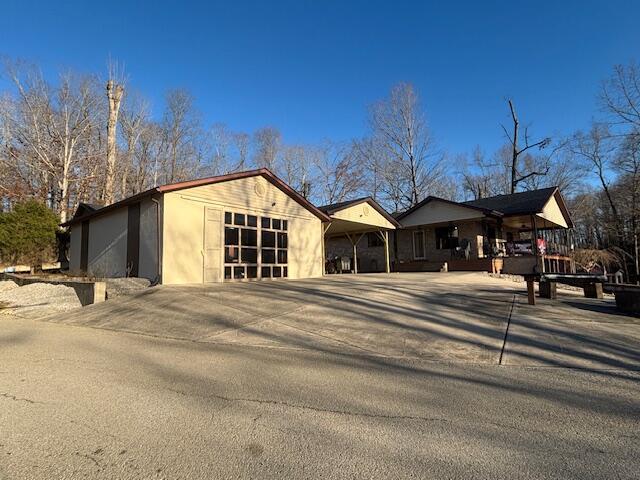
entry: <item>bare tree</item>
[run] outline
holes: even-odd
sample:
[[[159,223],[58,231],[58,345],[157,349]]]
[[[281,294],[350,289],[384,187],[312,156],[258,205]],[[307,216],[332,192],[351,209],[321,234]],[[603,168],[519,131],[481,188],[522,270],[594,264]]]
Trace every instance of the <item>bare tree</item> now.
[[[311,169],[314,163],[314,157],[317,153],[313,149],[300,145],[287,145],[281,148],[282,152],[276,166],[276,173],[288,184],[305,197],[309,197],[311,193]]]
[[[277,158],[282,144],[282,138],[279,130],[273,127],[264,127],[255,132],[253,138],[255,146],[254,157],[254,162],[257,167],[263,167],[275,171]]]
[[[46,82],[40,72],[32,68],[24,70],[18,65],[7,64],[6,71],[16,89],[17,94],[9,111],[2,114],[7,126],[11,131],[12,144],[5,149],[12,161],[23,165],[23,171],[33,174],[32,183],[37,180],[39,186],[34,188],[45,192],[47,202],[59,215],[62,222],[66,221],[70,205],[71,183],[81,158],[90,158],[94,152],[86,151],[82,152],[88,145],[87,136],[96,121],[99,111],[95,77],[79,77],[69,74],[61,75],[58,86],[54,88]]]
[[[531,143],[527,126],[524,130],[524,147],[519,147],[520,137],[520,124],[512,100],[508,99],[508,103],[513,124],[513,133],[510,135],[506,128],[502,126],[504,132],[511,146],[511,184],[510,193],[515,193],[518,184],[534,176],[546,175],[549,171],[549,167],[548,163],[542,166],[541,170],[532,170],[521,173],[521,156],[530,149],[537,148],[541,150],[548,146],[552,140],[548,137]]]
[[[390,163],[394,165],[385,168],[387,181],[398,182],[398,184],[386,190],[392,190],[396,193],[402,192],[400,203],[410,206],[417,204],[433,182],[442,172],[441,160],[434,148],[433,142],[426,124],[417,93],[411,84],[401,83],[393,87],[388,98],[377,103],[371,108],[369,120],[378,154],[384,158],[384,163]]]
[[[235,166],[230,171],[242,171],[246,169],[248,165],[249,159],[250,137],[247,133],[240,132],[233,135],[233,144],[237,152],[237,162]]]
[[[166,181],[171,182],[187,178],[200,168],[201,157],[198,142],[202,142],[203,134],[199,115],[195,109],[192,95],[185,90],[180,89],[169,91],[166,97],[166,108],[162,124],[164,135],[164,147],[166,151],[166,158],[164,164],[165,175]]]
[[[575,136],[571,144],[572,153],[588,161],[591,168],[597,177],[611,209],[614,222],[615,233],[619,240],[622,238],[622,227],[617,205],[610,187],[610,181],[608,177],[613,158],[614,151],[614,147],[610,141],[610,137],[609,132],[606,126],[602,124],[593,124],[589,132],[585,134],[579,131]]]
[[[318,150],[314,160],[317,173],[316,183],[318,192],[317,197],[319,202],[323,204],[331,204],[347,200],[361,193],[365,184],[364,170],[361,156],[356,148],[352,145],[325,141]]]
[[[640,128],[640,69],[637,64],[633,63],[629,65],[616,65],[610,78],[603,82],[600,97],[601,103],[606,112],[610,114],[613,125],[614,124],[630,127],[632,131],[638,131]]]
[[[132,191],[129,187],[130,177],[134,164],[134,160],[140,139],[148,125],[150,108],[147,102],[137,95],[128,94],[120,116],[120,123],[122,135],[124,142],[124,151],[122,157],[120,184],[120,199],[125,197]]]

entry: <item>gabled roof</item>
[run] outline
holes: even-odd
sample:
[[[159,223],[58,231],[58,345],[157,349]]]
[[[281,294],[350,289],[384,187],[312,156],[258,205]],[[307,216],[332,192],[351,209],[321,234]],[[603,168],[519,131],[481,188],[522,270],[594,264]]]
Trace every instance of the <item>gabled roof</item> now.
[[[457,202],[432,196],[426,198],[413,207],[397,216],[396,219],[400,220],[432,201],[438,201],[464,207],[476,209],[488,215],[497,217],[538,214],[543,212],[544,208],[551,198],[555,197],[559,207],[566,220],[569,227],[573,227],[573,223],[566,205],[558,187],[547,188],[490,197],[474,200],[462,202]]]
[[[397,227],[401,226],[396,219],[375,201],[371,196],[341,202],[318,207],[318,209],[329,215],[331,215],[337,212],[365,202],[370,205],[388,221],[392,224]]]
[[[425,205],[431,202],[436,201],[442,202],[450,204],[479,211],[487,215],[492,216],[499,217],[503,214],[499,211],[494,210],[490,208],[485,208],[478,206],[462,203],[457,202],[433,196],[428,196],[420,202],[414,206],[403,212],[394,217],[399,221],[406,217],[415,211],[421,208]]]
[[[496,210],[501,212],[505,215],[519,215],[536,213],[540,213],[551,197],[556,193],[557,187],[551,187],[542,189],[515,193],[511,194],[501,195],[463,202],[465,205],[469,205]]]
[[[157,194],[167,193],[185,189],[224,182],[257,176],[261,176],[278,188],[298,203],[323,221],[331,221],[330,217],[316,207],[310,202],[266,168],[217,176],[170,184],[165,185],[153,188],[96,210],[73,218],[65,223],[61,224],[63,227],[72,225],[104,214],[119,208],[136,203],[147,197]]]
[[[102,205],[86,203],[84,202],[80,202],[78,207],[73,217],[79,217],[93,212],[98,210],[102,208]]]

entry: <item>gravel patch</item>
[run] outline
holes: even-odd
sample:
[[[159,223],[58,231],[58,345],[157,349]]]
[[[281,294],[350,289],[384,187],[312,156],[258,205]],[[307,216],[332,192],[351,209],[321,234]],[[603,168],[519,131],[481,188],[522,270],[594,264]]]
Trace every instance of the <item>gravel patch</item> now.
[[[0,316],[15,316],[25,318],[38,318],[54,314],[69,311],[81,307],[81,304],[73,288],[62,285],[57,285],[42,283],[37,283],[18,287],[0,287]],[[14,283],[12,282],[1,282],[4,283]]]
[[[128,278],[108,278],[102,279],[106,284],[107,298],[110,299],[116,298],[121,296],[134,294],[149,287],[151,282],[145,278],[126,277]]]
[[[19,288],[17,284],[14,282],[10,280],[5,280],[7,281],[0,281],[0,293],[1,293],[18,288]]]

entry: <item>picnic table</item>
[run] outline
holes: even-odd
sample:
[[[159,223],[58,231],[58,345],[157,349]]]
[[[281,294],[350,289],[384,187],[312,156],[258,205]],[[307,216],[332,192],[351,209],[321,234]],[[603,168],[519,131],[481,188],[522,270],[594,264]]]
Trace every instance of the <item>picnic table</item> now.
[[[540,297],[553,299],[557,298],[557,283],[569,285],[576,287],[583,288],[585,297],[603,299],[603,284],[607,282],[607,275],[599,275],[583,273],[539,273],[537,274],[525,275],[525,280],[527,284],[528,302],[531,305],[535,305],[534,283],[539,281],[539,293]]]

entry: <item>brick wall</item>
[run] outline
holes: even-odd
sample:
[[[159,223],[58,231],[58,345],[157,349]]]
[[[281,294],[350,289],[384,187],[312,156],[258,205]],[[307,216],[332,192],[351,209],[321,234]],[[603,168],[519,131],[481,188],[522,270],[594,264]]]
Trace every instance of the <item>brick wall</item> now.
[[[359,272],[365,273],[372,272],[383,272],[385,269],[385,254],[383,246],[368,247],[368,242],[367,233],[361,239],[357,246],[358,268]],[[325,254],[327,259],[332,259],[338,256],[353,257],[353,248],[351,242],[345,237],[333,237],[325,240]]]

